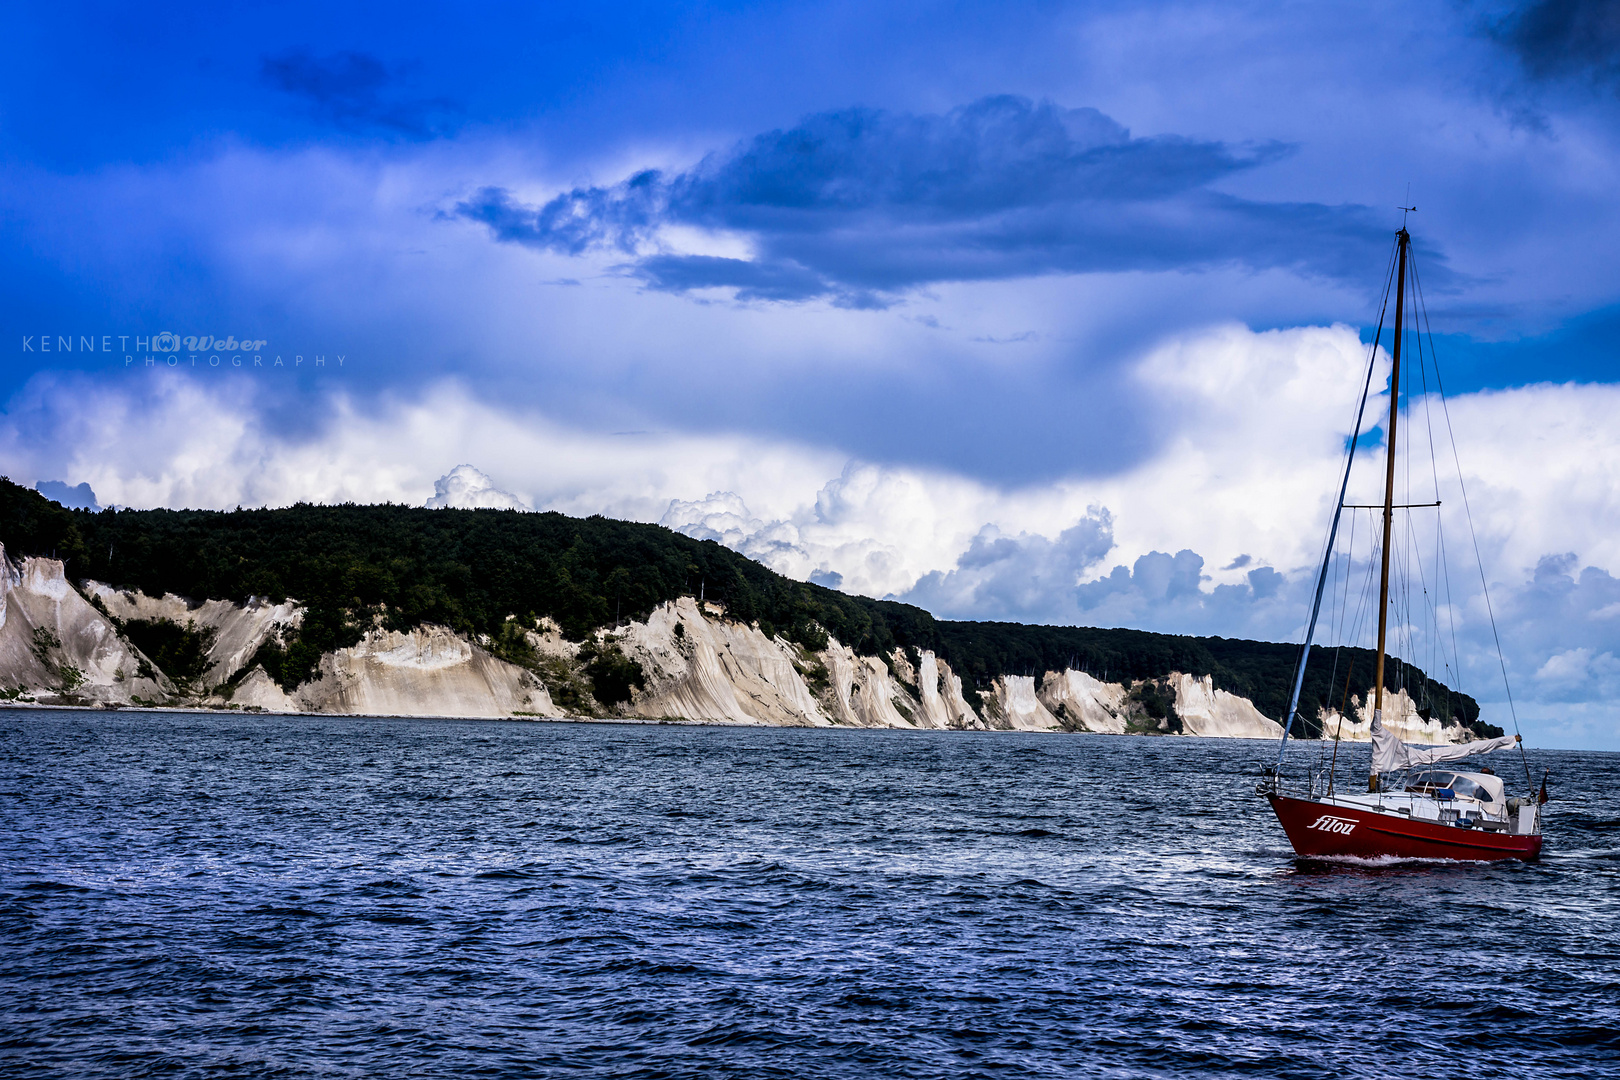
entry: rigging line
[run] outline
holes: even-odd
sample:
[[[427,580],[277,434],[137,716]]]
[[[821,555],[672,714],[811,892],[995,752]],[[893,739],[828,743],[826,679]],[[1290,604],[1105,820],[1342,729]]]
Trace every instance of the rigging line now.
[[[1473,523],[1465,482],[1460,465],[1460,455],[1457,449],[1454,429],[1449,416],[1449,405],[1437,366],[1436,367],[1437,389],[1457,470],[1459,486],[1482,584],[1482,590],[1497,652],[1504,685],[1527,783],[1527,789],[1533,787],[1508,675],[1493,606],[1490,597],[1476,530]],[[1423,320],[1432,346],[1432,329],[1422,297],[1420,284],[1414,268],[1414,284],[1423,313]]]
[[[1371,531],[1369,556],[1356,611],[1350,630],[1352,647],[1367,651],[1367,646],[1353,644],[1372,627],[1369,618],[1375,604],[1376,580],[1374,570],[1379,564],[1381,549],[1376,517],[1369,511],[1369,518]]]
[[[1401,614],[1402,622],[1397,632],[1402,643],[1400,658],[1404,661],[1401,667],[1400,685],[1411,698],[1412,686],[1410,668],[1411,658],[1416,654],[1416,645],[1413,637],[1416,624],[1411,586],[1414,579],[1412,570],[1413,554],[1409,534],[1404,530],[1395,539],[1399,554],[1399,573],[1401,585],[1397,609]],[[1409,516],[1406,523],[1410,526]]]
[[[1384,547],[1378,527],[1380,514],[1376,511],[1369,511],[1370,526],[1374,531],[1370,550],[1364,597],[1365,607],[1362,633],[1366,635],[1368,642],[1364,647],[1370,649],[1376,649],[1376,636],[1377,610],[1379,605],[1378,572],[1383,557]]]
[[[1358,594],[1358,602],[1350,624],[1347,638],[1353,648],[1365,648],[1357,643],[1364,632],[1366,615],[1372,602],[1373,569],[1377,562],[1379,544],[1376,525],[1369,511],[1369,517],[1372,533],[1369,541],[1370,547],[1366,571],[1362,578],[1362,584]]]
[[[1412,657],[1416,660],[1421,659],[1423,663],[1416,674],[1411,675],[1412,685],[1420,688],[1421,709],[1428,709],[1432,720],[1433,711],[1435,658],[1435,635],[1430,632],[1431,626],[1438,627],[1438,616],[1428,583],[1421,538],[1417,535],[1416,522],[1408,520],[1408,543],[1411,549],[1411,561],[1416,568],[1421,600],[1421,611],[1414,611],[1411,633],[1415,639],[1421,636],[1421,647],[1414,641]],[[1426,388],[1426,373],[1424,354],[1420,348],[1417,355],[1417,371],[1412,379]],[[1408,460],[1408,472],[1409,478],[1414,470],[1412,458],[1416,456],[1414,438]],[[1425,399],[1422,404],[1426,419],[1429,415]],[[1414,398],[1413,409],[1419,408],[1418,401]]]
[[[1447,718],[1451,717],[1451,693],[1461,694],[1464,675],[1461,665],[1460,646],[1457,637],[1455,598],[1449,576],[1449,559],[1444,538],[1444,514],[1439,514],[1435,520],[1436,560],[1439,572],[1437,588],[1443,587],[1449,634],[1452,650],[1446,662],[1450,685],[1447,695]],[[1421,333],[1417,338],[1424,386],[1426,425],[1430,448],[1431,470],[1437,502],[1440,498],[1438,477],[1437,444],[1433,429],[1433,416],[1432,397],[1427,386],[1427,367],[1422,367],[1422,358],[1426,355],[1428,365],[1433,366],[1437,384],[1440,380],[1438,355],[1433,347],[1432,335],[1426,350]],[[1440,638],[1440,628],[1436,618],[1436,637]]]
[[[1412,515],[1406,515],[1399,555],[1401,589],[1397,595],[1397,606],[1403,621],[1398,631],[1404,644],[1404,654],[1408,659],[1423,658],[1432,670],[1434,660],[1433,639],[1427,635],[1427,627],[1432,623],[1438,634],[1438,614],[1428,585],[1421,545]],[[1422,633],[1431,648],[1426,656],[1419,658],[1419,609],[1422,614]],[[1411,585],[1415,581],[1419,586],[1421,608],[1414,604]],[[1412,686],[1410,673],[1403,671],[1403,683]],[[1425,671],[1423,677],[1426,685],[1431,676]]]
[[[1348,710],[1348,703],[1356,660],[1354,640],[1359,631],[1370,597],[1372,559],[1368,560],[1368,572],[1365,576],[1354,615],[1349,614],[1349,581],[1354,569],[1354,540],[1357,515],[1352,514],[1350,537],[1346,558],[1345,586],[1342,611],[1340,649],[1345,648],[1343,630],[1347,627],[1349,631],[1350,649],[1344,686],[1333,739],[1334,744],[1329,773],[1328,790],[1330,798],[1336,787],[1336,759]],[[1377,533],[1375,528],[1372,534],[1375,545]],[[1334,683],[1330,683],[1328,689],[1329,696]],[[1331,709],[1331,696],[1327,702]]]
[[[1357,515],[1350,514],[1347,545],[1341,557],[1334,557],[1334,577],[1332,594],[1334,601],[1333,625],[1329,628],[1335,644],[1333,666],[1327,686],[1326,708],[1331,708],[1331,689],[1337,682],[1337,669],[1341,661],[1344,648],[1344,633],[1348,612],[1348,592],[1350,580],[1354,572],[1353,556]],[[1320,717],[1322,706],[1317,710]]]
[[[1337,578],[1334,583],[1337,602],[1336,623],[1331,629],[1336,643],[1334,654],[1334,662],[1328,685],[1328,705],[1331,706],[1331,687],[1337,683],[1336,674],[1344,647],[1344,635],[1345,623],[1348,616],[1348,593],[1349,583],[1353,570],[1353,556],[1357,515],[1351,514],[1349,524],[1350,528],[1342,575],[1343,589],[1339,590]],[[1335,560],[1335,572],[1338,573],[1338,560]]]
[[[1352,653],[1347,672],[1344,689],[1338,716],[1338,721],[1333,739],[1333,755],[1329,773],[1328,794],[1331,799],[1336,782],[1336,759],[1348,702],[1350,685],[1354,669],[1354,654]],[[1332,686],[1328,687],[1330,695]]]
[[[1403,628],[1408,666],[1403,673],[1409,696],[1427,706],[1431,695],[1432,672],[1434,665],[1433,638],[1427,631],[1432,622],[1437,626],[1437,615],[1432,621],[1433,605],[1428,584],[1421,543],[1413,517],[1408,514],[1405,526],[1403,565],[1407,625]],[[1403,478],[1408,500],[1414,498],[1414,472],[1415,442],[1410,433],[1416,430],[1413,420],[1420,405],[1428,418],[1427,402],[1414,392],[1414,383],[1426,387],[1424,355],[1420,347],[1415,365],[1409,366],[1406,372],[1406,411],[1409,436]],[[1423,662],[1415,674],[1411,669],[1415,661]],[[1414,310],[1414,338],[1419,338]],[[1410,586],[1415,582],[1419,587],[1415,595]]]
[[[1401,605],[1405,619],[1400,632],[1404,643],[1402,675],[1401,681],[1410,701],[1415,701],[1415,685],[1411,671],[1411,661],[1419,656],[1417,607],[1411,587],[1415,579],[1421,588],[1424,584],[1420,557],[1417,553],[1412,515],[1407,514],[1402,538],[1401,577],[1402,582]],[[1405,385],[1402,399],[1404,407],[1403,424],[1407,433],[1406,452],[1402,465],[1402,486],[1407,505],[1411,505],[1414,498],[1412,477],[1414,440],[1412,436],[1414,412],[1417,406],[1413,392],[1414,374],[1412,368],[1421,364],[1421,357],[1418,365],[1407,364],[1403,372]],[[1413,573],[1414,563],[1417,567],[1417,575]],[[1415,310],[1411,316],[1415,325]]]
[[[1327,559],[1331,564],[1333,572],[1329,594],[1336,602],[1339,592],[1339,568],[1340,560],[1336,550],[1328,553]],[[1341,658],[1342,646],[1335,646],[1332,651],[1333,659],[1328,685],[1329,689],[1329,702],[1331,697],[1331,687],[1336,683],[1336,673]],[[1330,608],[1328,633],[1336,640],[1338,636],[1334,623],[1336,619],[1342,617],[1342,610],[1337,613]],[[1317,713],[1319,719],[1322,713],[1322,707],[1319,703]],[[1354,523],[1354,514],[1350,519]],[[1326,730],[1319,728],[1319,733]],[[1319,761],[1323,755],[1319,753]]]
[[[1342,572],[1336,571],[1340,576],[1335,582],[1335,624],[1331,629],[1335,645],[1333,672],[1328,684],[1327,706],[1331,708],[1331,688],[1337,681],[1336,674],[1345,646],[1345,634],[1351,614],[1348,599],[1351,581],[1355,573],[1354,556],[1358,515],[1350,514],[1348,540],[1342,558]]]
[[[1456,610],[1453,592],[1449,577],[1449,557],[1446,552],[1443,523],[1443,517],[1437,520],[1437,532],[1442,571],[1444,576],[1447,614],[1453,653],[1453,660],[1456,666],[1454,675],[1455,691],[1459,694],[1463,693],[1462,681],[1463,677],[1456,626]]]
[[[1425,659],[1427,665],[1422,672],[1425,702],[1429,702],[1432,697],[1432,689],[1435,652],[1435,640],[1438,636],[1438,613],[1434,596],[1429,589],[1421,546],[1412,519],[1408,516],[1407,527],[1411,563],[1415,565],[1423,603],[1424,620],[1422,633],[1428,648]],[[1414,616],[1411,620],[1411,634],[1417,633],[1417,620]],[[1418,651],[1414,645],[1411,655],[1417,655]],[[1428,628],[1432,625],[1435,632],[1431,635]]]
[[[1390,538],[1392,549],[1390,553],[1394,581],[1390,590],[1389,601],[1394,613],[1393,642],[1388,651],[1389,660],[1411,655],[1410,627],[1411,621],[1409,552],[1404,529],[1393,532]],[[1409,431],[1411,402],[1411,363],[1403,367],[1403,386],[1391,386],[1392,395],[1397,393],[1402,427]],[[1389,476],[1398,478],[1403,500],[1410,502],[1410,452],[1398,458]],[[1398,667],[1399,674],[1396,678],[1396,691],[1405,689],[1407,681],[1405,667]],[[1386,454],[1399,454],[1399,447],[1386,445]],[[1412,334],[1404,325],[1401,330],[1408,342]]]
[[[1342,645],[1349,612],[1348,599],[1351,579],[1354,572],[1355,531],[1358,515],[1351,514],[1350,531],[1345,557],[1344,580],[1340,605],[1339,620],[1336,636]]]
[[[1373,568],[1377,560],[1378,542],[1376,524],[1369,511],[1369,525],[1372,530],[1369,540],[1369,552],[1366,571],[1362,576],[1362,585],[1358,595],[1358,603],[1350,631],[1350,640],[1355,647],[1365,647],[1356,643],[1363,638],[1366,626],[1365,620],[1372,599]]]
[[[1375,337],[1369,348],[1367,371],[1362,395],[1346,452],[1343,478],[1323,550],[1322,568],[1318,578],[1311,614],[1292,685],[1289,705],[1278,750],[1278,767],[1282,764],[1295,715],[1327,577],[1328,563],[1327,557],[1333,548],[1351,472],[1378,350],[1388,299],[1388,286],[1386,277],[1386,289]],[[1398,238],[1393,251],[1399,251]],[[1391,266],[1395,263],[1392,253]]]
[[[1431,466],[1431,475],[1437,505],[1440,501],[1433,421],[1432,396],[1429,389],[1427,377],[1429,366],[1434,366],[1438,371],[1438,359],[1433,350],[1424,348],[1422,335],[1417,333],[1418,373],[1423,392],[1423,409],[1425,416],[1425,431],[1428,443]],[[1435,523],[1437,580],[1434,601],[1434,632],[1429,658],[1429,670],[1431,674],[1431,683],[1435,656],[1438,651],[1449,676],[1453,677],[1450,659],[1445,656],[1440,631],[1438,613],[1440,583],[1444,570],[1441,545],[1439,539],[1441,535],[1440,515],[1436,515]]]

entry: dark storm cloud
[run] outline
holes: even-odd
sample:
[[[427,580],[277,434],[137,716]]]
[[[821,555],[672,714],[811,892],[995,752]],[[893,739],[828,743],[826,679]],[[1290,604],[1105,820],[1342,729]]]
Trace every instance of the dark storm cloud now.
[[[348,51],[318,58],[303,50],[292,50],[263,60],[261,74],[267,84],[305,101],[321,118],[341,128],[356,130],[382,130],[413,138],[427,138],[443,132],[448,118],[457,111],[457,106],[446,98],[413,99],[400,94],[398,75],[377,58],[365,53]]]
[[[1574,76],[1610,83],[1620,81],[1620,6],[1612,0],[1543,0],[1521,7],[1493,28],[1493,36],[1515,53],[1531,77],[1545,79]]]
[[[727,257],[659,255],[639,260],[635,267],[637,275],[651,287],[664,291],[678,292],[707,287],[732,287],[739,299],[791,300],[833,292],[835,287],[831,281],[800,265],[782,261],[754,261]]]
[[[1248,201],[1209,190],[1212,183],[1283,157],[1290,149],[1279,142],[1240,147],[1179,137],[1137,138],[1101,112],[995,95],[938,116],[855,109],[812,116],[795,128],[764,133],[675,176],[649,169],[614,187],[575,188],[536,208],[516,203],[504,189],[485,188],[456,207],[460,216],[487,224],[497,239],[572,255],[594,248],[618,249],[632,256],[666,223],[744,234],[754,242],[753,260],[669,254],[633,258],[628,267],[651,288],[678,292],[707,287],[734,287],[740,297],[789,300],[823,297],[862,307],[926,282],[999,279],[1051,273],[1198,268],[1227,264],[1260,268],[1285,267],[1316,276],[1348,279],[1377,264],[1388,237],[1362,208]]]

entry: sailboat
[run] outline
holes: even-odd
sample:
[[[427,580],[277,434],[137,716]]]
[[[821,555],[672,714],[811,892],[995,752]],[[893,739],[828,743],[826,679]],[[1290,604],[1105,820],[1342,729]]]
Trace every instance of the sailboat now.
[[[1367,378],[1330,529],[1305,640],[1296,669],[1276,765],[1267,767],[1256,792],[1266,798],[1298,856],[1486,861],[1536,858],[1542,849],[1541,810],[1546,798],[1544,779],[1540,792],[1508,798],[1503,780],[1487,767],[1468,769],[1453,764],[1491,753],[1518,748],[1528,789],[1532,783],[1519,734],[1428,748],[1404,742],[1384,724],[1386,662],[1390,613],[1391,541],[1395,511],[1413,508],[1396,504],[1396,454],[1410,236],[1404,220],[1395,240],[1395,306],[1383,500],[1376,656],[1370,728],[1372,750],[1367,792],[1336,792],[1333,771],[1314,770],[1303,783],[1285,778],[1283,770],[1326,585],[1350,477],[1382,329],[1382,318],[1371,349]]]

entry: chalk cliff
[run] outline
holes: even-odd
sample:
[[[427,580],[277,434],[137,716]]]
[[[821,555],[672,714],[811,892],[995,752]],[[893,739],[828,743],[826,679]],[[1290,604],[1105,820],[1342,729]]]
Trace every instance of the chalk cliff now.
[[[1041,699],[1050,712],[1064,719],[1071,729],[1117,734],[1122,734],[1126,731],[1125,706],[1126,688],[1118,684],[1102,682],[1085,673],[1070,669],[1062,672],[1047,672],[1042,683]]]
[[[0,547],[0,694],[12,700],[54,703],[199,705],[268,711],[497,717],[517,715],[560,716],[541,681],[532,673],[497,658],[445,628],[428,626],[401,633],[371,631],[356,646],[327,654],[321,661],[318,678],[289,695],[258,667],[242,671],[262,644],[299,623],[303,613],[296,603],[206,601],[195,604],[173,594],[155,598],[88,580],[74,588],[57,560],[30,557],[14,564]],[[143,654],[120,634],[113,620],[168,620],[182,626],[213,631],[205,672],[191,696],[186,696]],[[98,611],[86,597],[97,600],[108,612]]]
[[[947,663],[938,659],[932,651],[923,650],[920,654],[917,672],[917,684],[919,691],[919,716],[926,722],[926,726],[943,729],[983,729],[985,724],[964,696],[961,678],[954,674]]]
[[[690,597],[656,608],[645,623],[631,623],[618,639],[625,654],[641,663],[649,685],[635,696],[629,710],[635,716],[778,726],[829,726],[833,721],[825,715],[802,675],[808,663],[789,642],[768,639],[758,629],[704,615]]]
[[[175,692],[173,686],[139,651],[119,636],[114,628],[66,579],[61,561],[30,557],[13,564],[0,546],[0,685],[11,700],[79,700],[91,702],[128,702],[135,698],[162,699]]]
[[[482,717],[508,717],[520,714],[541,717],[561,717],[542,682],[533,674],[499,659],[443,627],[423,626],[404,632],[373,630],[358,645],[329,653],[321,659],[318,679],[299,687],[292,699],[301,711],[344,714]]]
[[[995,681],[986,703],[987,710],[998,722],[995,726],[1018,731],[1054,731],[1062,729],[1062,723],[1042,703],[1036,691],[1034,676],[1005,675]]]
[[[1281,739],[1282,725],[1266,717],[1248,700],[1214,688],[1212,679],[1208,676],[1200,677],[1179,673],[1171,678],[1176,692],[1176,710],[1186,733],[1193,736],[1263,739]]]
[[[181,626],[193,625],[215,631],[207,654],[208,668],[200,681],[205,687],[222,684],[247,663],[262,644],[285,629],[297,627],[302,619],[302,609],[293,601],[272,604],[260,598],[250,598],[245,605],[214,599],[195,604],[172,594],[155,599],[135,590],[117,590],[103,583],[88,580],[80,584],[85,594],[99,601],[113,617],[122,620],[169,620]]]
[[[296,602],[189,600],[175,595],[152,597],[92,580],[71,585],[60,562],[40,557],[11,561],[0,547],[0,695],[10,700],[114,705],[159,704],[290,712],[486,717],[591,715],[748,725],[1113,733],[1160,729],[1200,737],[1276,739],[1281,727],[1248,700],[1215,687],[1210,677],[1176,673],[1149,686],[1109,683],[1075,670],[1000,675],[985,691],[968,691],[950,665],[930,651],[864,657],[834,638],[816,651],[726,617],[722,608],[686,597],[658,606],[647,618],[598,635],[584,652],[549,623],[517,633],[529,646],[518,656],[486,638],[475,642],[444,627],[422,626],[403,632],[373,628],[355,645],[322,656],[316,678],[289,693],[252,662],[257,650],[299,626],[304,612]],[[184,693],[117,629],[133,620],[162,620],[209,632],[205,673]],[[639,666],[643,679],[623,705],[607,710],[591,698],[584,658],[614,649]],[[1424,719],[1403,691],[1386,698],[1387,725],[1408,742],[1454,743],[1470,737],[1462,726]],[[1326,729],[1352,741],[1370,739],[1366,696],[1342,723],[1330,713]],[[1176,720],[1143,721],[1144,688],[1153,690],[1159,717],[1167,700]],[[547,684],[567,692],[560,707]]]
[[[1438,745],[1468,742],[1473,736],[1458,722],[1443,724],[1437,719],[1423,719],[1413,698],[1403,689],[1392,693],[1387,690],[1384,696],[1384,726],[1403,741],[1428,745]],[[1345,741],[1370,742],[1373,692],[1370,686],[1365,693],[1351,698],[1351,715],[1342,718],[1337,709],[1324,713],[1323,732],[1327,738],[1338,737]]]
[[[834,638],[820,652],[810,652],[780,637],[768,639],[760,630],[705,613],[691,597],[657,607],[645,623],[632,623],[616,638],[626,654],[642,663],[649,685],[635,695],[629,709],[635,716],[783,726],[921,727],[940,728],[982,726],[962,695],[961,680],[930,653],[923,653],[920,671],[912,672],[904,659],[859,656]]]

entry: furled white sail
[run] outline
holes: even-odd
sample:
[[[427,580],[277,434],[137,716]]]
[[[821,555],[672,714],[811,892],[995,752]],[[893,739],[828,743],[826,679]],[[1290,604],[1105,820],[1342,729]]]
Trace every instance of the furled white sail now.
[[[1505,736],[1493,739],[1478,740],[1461,745],[1430,747],[1419,747],[1404,743],[1382,726],[1380,710],[1375,710],[1370,728],[1372,739],[1372,772],[1376,774],[1390,773],[1406,768],[1462,759],[1514,746],[1518,740],[1518,736]]]

